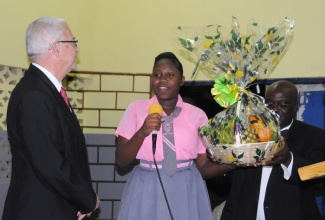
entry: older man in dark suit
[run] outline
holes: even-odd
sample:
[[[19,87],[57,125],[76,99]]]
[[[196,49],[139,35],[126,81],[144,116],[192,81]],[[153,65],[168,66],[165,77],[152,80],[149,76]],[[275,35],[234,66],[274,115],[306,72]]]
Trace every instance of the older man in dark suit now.
[[[63,88],[61,82],[70,71],[76,67],[76,55],[79,51],[76,40],[66,22],[62,19],[51,17],[43,17],[32,22],[29,26],[26,33],[26,47],[28,55],[32,63],[13,91],[9,102],[7,118],[8,133],[12,154],[12,177],[5,204],[2,220],[64,220],[81,219],[91,214],[99,206],[99,199],[92,187],[85,139],[77,119],[67,99]]]
[[[274,83],[267,89],[265,97],[266,104],[280,116],[280,126],[284,136],[286,136],[286,145],[281,152],[275,155],[271,162],[262,167],[238,168],[228,175],[231,177],[231,191],[223,210],[221,220],[308,220],[317,220],[321,219],[320,213],[316,204],[314,190],[322,186],[322,180],[301,182],[299,178],[297,168],[325,160],[325,131],[319,128],[315,127],[294,119],[298,106],[298,92],[295,85],[285,80],[281,80]]]

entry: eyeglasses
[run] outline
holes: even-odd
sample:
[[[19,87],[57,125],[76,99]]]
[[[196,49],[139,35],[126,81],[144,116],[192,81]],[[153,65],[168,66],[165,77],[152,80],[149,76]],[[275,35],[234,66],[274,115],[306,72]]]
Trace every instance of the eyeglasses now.
[[[61,41],[57,41],[55,42],[61,43],[69,43],[73,45],[75,47],[79,46],[78,45],[78,40],[65,40],[67,41],[63,40]],[[51,50],[53,48],[55,41],[54,43],[53,43],[49,46],[49,50]]]
[[[78,40],[71,40],[69,41],[58,41],[56,42],[63,43],[70,43],[75,47],[79,46],[76,44],[78,44]]]
[[[282,110],[285,110],[290,107],[296,104],[296,102],[292,103],[287,103],[282,101],[282,102],[277,103],[267,102],[265,103],[268,108],[270,109],[274,109],[276,107]]]

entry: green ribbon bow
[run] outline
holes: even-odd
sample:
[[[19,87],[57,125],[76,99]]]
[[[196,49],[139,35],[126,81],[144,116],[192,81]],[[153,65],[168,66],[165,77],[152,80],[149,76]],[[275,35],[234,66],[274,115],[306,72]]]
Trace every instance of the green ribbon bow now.
[[[244,89],[236,85],[233,85],[231,80],[230,79],[231,77],[229,73],[225,74],[223,74],[217,78],[214,79],[215,84],[211,90],[211,94],[213,95],[216,102],[222,107],[227,108],[237,102],[240,94]]]

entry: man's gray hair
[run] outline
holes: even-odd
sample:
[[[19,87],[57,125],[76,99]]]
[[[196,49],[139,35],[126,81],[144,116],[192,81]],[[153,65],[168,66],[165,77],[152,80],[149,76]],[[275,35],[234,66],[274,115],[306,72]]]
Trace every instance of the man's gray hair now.
[[[26,50],[29,58],[33,63],[36,58],[41,56],[47,52],[53,45],[57,40],[62,40],[61,37],[63,37],[63,27],[67,25],[66,21],[62,19],[54,17],[48,17],[43,17],[36,20],[31,23],[27,29],[26,34]]]

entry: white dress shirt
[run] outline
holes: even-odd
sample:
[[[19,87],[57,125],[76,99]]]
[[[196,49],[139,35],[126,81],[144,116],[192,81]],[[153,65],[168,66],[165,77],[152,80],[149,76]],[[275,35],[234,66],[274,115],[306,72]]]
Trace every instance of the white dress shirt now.
[[[62,83],[57,80],[52,73],[51,74],[48,70],[36,63],[32,63],[32,65],[33,65],[42,71],[49,79],[54,85],[58,91],[59,92],[60,92],[62,85]]]
[[[267,186],[268,181],[272,170],[272,166],[265,166],[262,168],[262,172],[260,190],[258,204],[257,215],[256,220],[265,220],[264,205],[265,194]],[[292,170],[293,163],[293,159],[294,159],[292,154],[290,151],[291,155],[291,161],[288,167],[287,167],[282,164],[281,165],[282,168],[284,172],[284,177],[287,181],[290,178]],[[281,130],[281,131],[289,129],[293,121],[292,119],[292,122],[286,127],[282,129]]]

